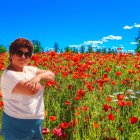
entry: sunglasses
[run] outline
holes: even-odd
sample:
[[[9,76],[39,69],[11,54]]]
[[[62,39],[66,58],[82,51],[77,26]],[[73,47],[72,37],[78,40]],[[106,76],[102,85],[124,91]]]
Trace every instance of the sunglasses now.
[[[19,57],[23,57],[23,55],[24,55],[26,59],[31,58],[31,53],[29,52],[24,52],[20,50],[18,50],[15,54]]]

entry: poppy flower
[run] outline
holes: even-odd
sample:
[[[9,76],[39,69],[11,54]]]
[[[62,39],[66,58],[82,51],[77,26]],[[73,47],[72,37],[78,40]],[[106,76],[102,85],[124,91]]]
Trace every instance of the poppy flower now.
[[[69,101],[65,101],[65,105],[70,105],[71,103]]]
[[[44,135],[49,133],[51,131],[47,128],[43,128],[42,131],[43,136]]]
[[[64,122],[60,124],[60,127],[63,129],[67,129],[69,127],[69,123],[65,122]]]
[[[119,72],[116,72],[117,77],[118,76],[121,76],[122,74],[122,73],[118,71]]]
[[[118,95],[117,96],[118,101],[119,100],[123,100],[125,96],[124,94],[120,94]]]
[[[129,122],[130,124],[134,124],[137,123],[138,119],[137,117],[131,117],[130,119],[129,117]]]
[[[112,109],[112,107],[110,105],[106,104],[103,105],[103,110],[106,112]]]
[[[121,100],[118,100],[118,105],[122,107],[125,106],[125,102]]]
[[[55,121],[57,119],[56,116],[51,116],[49,117],[50,121]]]
[[[112,120],[112,122],[115,118],[115,117],[111,112],[108,116],[108,120]]]
[[[69,91],[72,87],[72,84],[69,84],[68,87]]]
[[[61,135],[62,137],[62,129],[60,128],[54,128],[52,131],[53,134],[60,137]]]
[[[2,91],[0,91],[0,97],[2,97]]]
[[[56,81],[54,81],[48,80],[45,85],[49,87],[56,85]]]
[[[99,128],[99,124],[97,122],[93,122],[93,126],[95,129]]]

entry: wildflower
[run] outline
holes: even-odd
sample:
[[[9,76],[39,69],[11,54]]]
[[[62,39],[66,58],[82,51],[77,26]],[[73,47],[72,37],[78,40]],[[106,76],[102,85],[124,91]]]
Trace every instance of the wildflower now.
[[[121,80],[121,84],[124,85],[128,84],[127,83],[125,80]]]
[[[2,97],[2,91],[0,91],[0,97]]]
[[[99,124],[97,122],[93,122],[93,126],[95,129],[99,128]]]
[[[120,72],[116,72],[117,77],[118,76],[121,76],[123,74]]]
[[[119,127],[118,130],[122,132],[123,130],[124,132],[124,128],[123,127]]]
[[[110,68],[106,68],[105,71],[108,72],[112,69]]]
[[[138,97],[135,96],[130,96],[130,98],[134,99]]]
[[[54,81],[48,80],[45,85],[49,87],[52,86],[56,85],[56,81]]]
[[[112,107],[110,105],[106,104],[103,105],[103,110],[106,112],[112,109]]]
[[[85,106],[83,106],[80,108],[84,111],[87,111],[89,109]]]
[[[108,120],[112,120],[112,122],[115,118],[115,117],[111,112],[108,116]]]
[[[68,87],[68,89],[71,89],[72,88],[72,84],[69,84]]]
[[[3,107],[4,103],[3,105],[3,101],[0,101],[0,107]]]
[[[118,100],[118,105],[122,107],[125,106],[125,102],[121,100]]]
[[[130,119],[129,117],[129,122],[130,124],[134,124],[137,123],[138,119],[137,117],[131,117]]]
[[[69,101],[65,101],[65,105],[70,105],[71,103]]]
[[[62,129],[60,128],[54,128],[52,131],[52,133],[56,136],[60,136],[58,137],[62,136]]]
[[[105,101],[106,100],[108,102],[112,101],[112,98],[110,97],[106,97]]]
[[[125,96],[124,94],[120,94],[118,95],[117,96],[118,101],[119,100],[123,100]]]
[[[116,82],[115,81],[111,81],[112,86],[113,85],[116,85]]]
[[[42,131],[43,136],[44,135],[49,133],[51,131],[47,128],[43,128]]]
[[[67,129],[69,127],[69,123],[65,122],[64,122],[60,124],[60,127],[63,129]]]
[[[140,91],[136,91],[135,94],[140,94]]]
[[[55,121],[57,119],[56,116],[51,116],[49,117],[50,121]]]

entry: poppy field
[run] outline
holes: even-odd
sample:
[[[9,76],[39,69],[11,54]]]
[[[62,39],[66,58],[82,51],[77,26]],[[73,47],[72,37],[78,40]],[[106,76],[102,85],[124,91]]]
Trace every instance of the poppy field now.
[[[44,116],[45,114],[45,119],[42,132],[45,140],[114,140],[140,140],[140,71],[140,54],[125,54],[121,53],[113,54],[89,53],[76,53],[66,52],[58,54],[55,52],[43,52],[41,53],[37,53],[33,55],[31,61],[30,65],[35,66],[41,69],[48,69],[54,72],[56,76],[54,81],[41,81],[43,85],[45,85],[44,99],[45,107]],[[5,67],[9,64],[7,52],[0,54],[0,76]],[[2,100],[1,102],[2,93],[0,93],[0,114],[2,113],[3,105]],[[0,121],[1,124],[1,118]]]

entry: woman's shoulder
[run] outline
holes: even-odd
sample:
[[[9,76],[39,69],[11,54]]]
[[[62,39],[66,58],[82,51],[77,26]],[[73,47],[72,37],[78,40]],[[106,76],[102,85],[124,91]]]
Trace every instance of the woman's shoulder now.
[[[34,66],[30,65],[26,66],[25,67],[25,71],[29,71],[35,73],[37,72],[38,68]]]
[[[32,65],[28,65],[23,68],[28,69],[30,70],[32,69],[36,69],[38,68]]]

